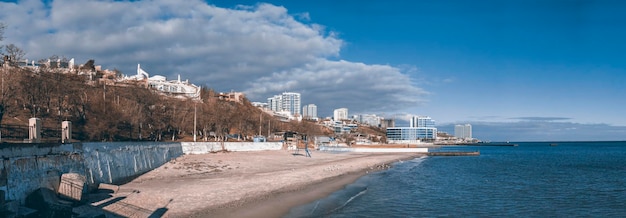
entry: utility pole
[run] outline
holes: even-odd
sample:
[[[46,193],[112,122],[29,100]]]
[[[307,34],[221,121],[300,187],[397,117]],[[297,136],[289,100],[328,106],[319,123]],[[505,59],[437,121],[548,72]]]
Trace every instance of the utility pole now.
[[[272,119],[268,120],[268,132],[267,137],[269,138],[270,137],[271,125],[271,120]]]
[[[196,141],[196,134],[197,130],[196,132],[197,124],[197,103],[194,103],[194,128],[193,139],[195,143]]]

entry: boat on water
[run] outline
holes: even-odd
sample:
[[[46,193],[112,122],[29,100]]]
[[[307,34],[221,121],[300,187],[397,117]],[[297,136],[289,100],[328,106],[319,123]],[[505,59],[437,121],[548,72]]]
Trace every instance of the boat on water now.
[[[558,146],[558,144],[556,143],[551,143],[548,145],[553,146]]]

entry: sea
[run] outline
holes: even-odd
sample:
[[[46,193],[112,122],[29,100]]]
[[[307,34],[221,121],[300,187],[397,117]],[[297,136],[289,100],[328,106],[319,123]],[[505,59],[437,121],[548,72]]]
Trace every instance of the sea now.
[[[308,204],[292,208],[285,217],[331,217],[340,218],[347,217],[422,217],[626,217],[626,142],[512,142],[519,146],[456,146],[440,147],[444,151],[480,151],[480,156],[435,156],[423,157],[396,163],[388,170],[371,173],[327,197]]]

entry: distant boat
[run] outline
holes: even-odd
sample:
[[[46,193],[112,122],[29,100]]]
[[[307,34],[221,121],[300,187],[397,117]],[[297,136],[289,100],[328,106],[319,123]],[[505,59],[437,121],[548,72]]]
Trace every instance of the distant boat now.
[[[551,143],[550,146],[557,146],[559,144],[555,143]]]

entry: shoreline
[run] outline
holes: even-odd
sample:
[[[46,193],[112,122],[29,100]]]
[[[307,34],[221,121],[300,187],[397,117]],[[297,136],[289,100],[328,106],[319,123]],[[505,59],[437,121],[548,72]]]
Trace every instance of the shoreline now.
[[[279,191],[263,196],[252,197],[245,202],[236,206],[216,208],[207,209],[198,211],[190,217],[233,217],[250,218],[257,217],[261,214],[266,217],[281,217],[287,214],[292,208],[312,202],[324,198],[354,182],[363,176],[368,175],[364,172],[347,174],[314,182],[298,189]]]
[[[335,192],[345,188],[359,179],[369,174],[389,169],[391,165],[400,161],[406,161],[426,155],[416,155],[416,156],[380,163],[377,167],[362,169],[357,172],[350,172],[332,177],[326,178],[303,185],[295,185],[295,189],[282,190],[263,196],[252,197],[240,204],[216,208],[211,208],[198,211],[190,217],[233,217],[250,218],[257,217],[261,214],[266,217],[282,217],[288,214],[292,208],[311,203],[329,196]]]
[[[102,209],[126,217],[137,213],[118,210],[117,203],[140,208],[149,215],[159,211],[165,217],[277,217],[286,215],[291,208],[319,200],[345,187],[368,173],[386,169],[393,163],[403,160],[408,160],[424,156],[416,153],[333,153],[314,151],[311,158],[293,154],[289,151],[235,152],[182,156],[128,183],[120,186],[120,190],[132,190],[131,194],[124,192],[114,193],[111,198],[122,199],[108,205]]]

